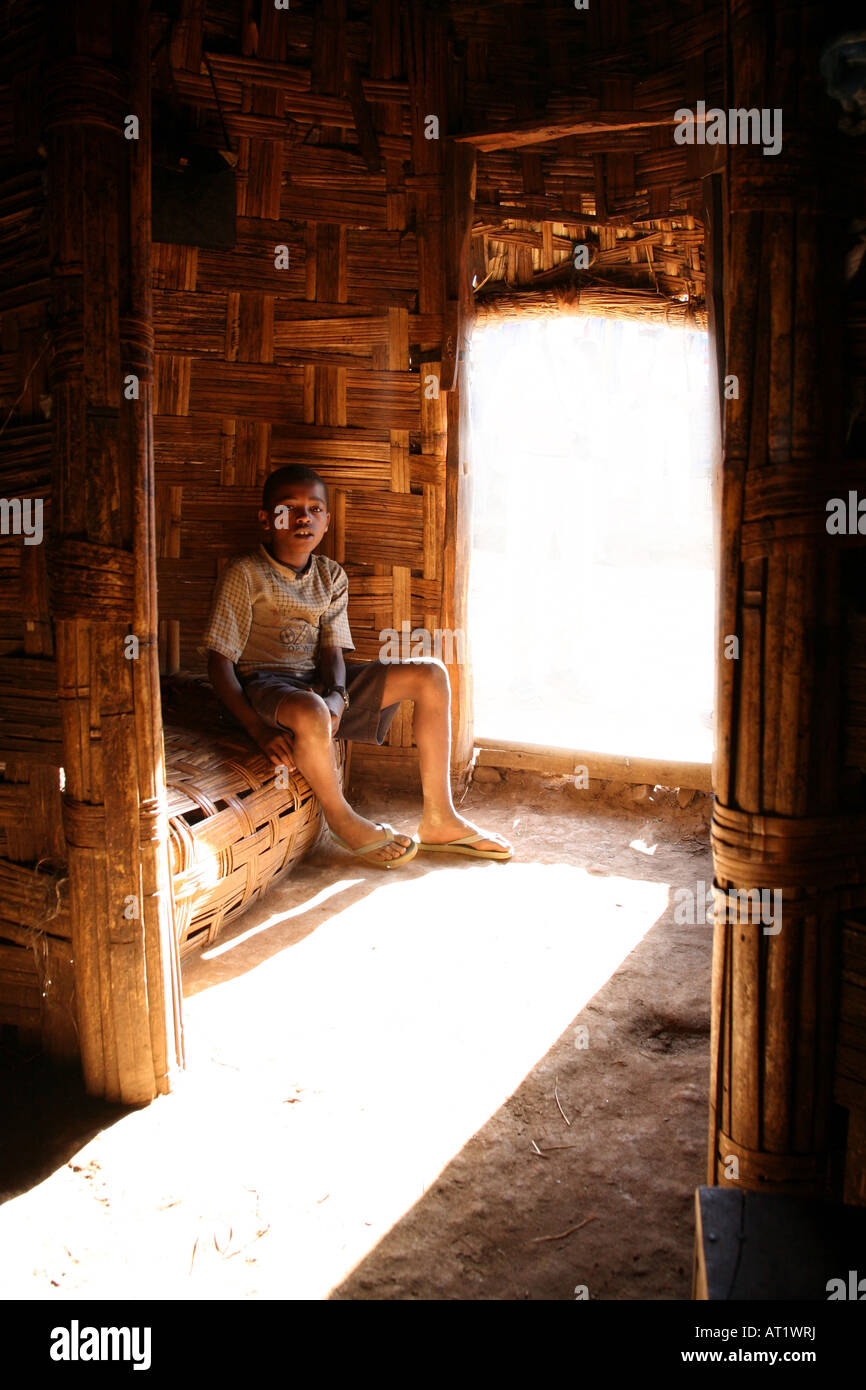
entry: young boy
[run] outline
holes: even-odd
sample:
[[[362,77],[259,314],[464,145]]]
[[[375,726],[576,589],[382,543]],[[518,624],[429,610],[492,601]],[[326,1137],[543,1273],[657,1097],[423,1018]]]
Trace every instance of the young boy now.
[[[406,863],[421,849],[505,860],[512,856],[511,845],[500,835],[483,833],[455,811],[450,790],[450,690],[447,672],[439,660],[420,660],[391,664],[380,661],[345,663],[343,650],[355,650],[347,620],[348,580],[339,563],[313,552],[329,527],[327,485],[312,468],[292,464],[274,471],[265,481],[259,518],[264,540],[257,550],[228,564],[219,579],[203,641],[208,651],[208,675],[219,698],[274,764],[299,769],[317,795],[334,839],[349,851],[389,869]],[[424,806],[417,837],[396,834],[387,823],[373,823],[353,811],[340,790],[331,747],[333,736],[381,745],[401,700],[414,700],[413,731],[418,748]]]

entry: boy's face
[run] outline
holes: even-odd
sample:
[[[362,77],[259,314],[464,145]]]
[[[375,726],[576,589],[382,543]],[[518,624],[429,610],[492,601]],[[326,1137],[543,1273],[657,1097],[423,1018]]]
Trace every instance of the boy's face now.
[[[327,530],[330,518],[322,485],[312,482],[286,483],[280,488],[270,510],[260,509],[258,514],[265,536],[277,557],[292,563],[305,560],[319,543]]]

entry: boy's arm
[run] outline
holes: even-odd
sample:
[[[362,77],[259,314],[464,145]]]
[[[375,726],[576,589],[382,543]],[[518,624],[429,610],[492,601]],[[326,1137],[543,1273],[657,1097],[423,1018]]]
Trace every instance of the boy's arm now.
[[[317,672],[324,687],[346,687],[346,672],[343,649],[355,650],[347,618],[348,596],[348,580],[343,568],[335,564],[332,579],[333,586],[331,601],[327,610],[322,617]],[[331,713],[332,736],[336,735],[346,707],[341,695],[337,692],[323,697]]]
[[[208,675],[215,692],[222,703],[246,730],[274,765],[285,764],[291,772],[295,767],[291,741],[286,731],[266,724],[257,714],[248,701],[237,677],[233,663],[225,656],[211,649],[208,653]]]
[[[341,686],[345,689],[346,679],[346,670],[342,647],[324,647],[320,649],[317,667],[319,677],[324,687]],[[341,695],[336,692],[322,697],[332,716],[332,735],[336,735],[340,721],[345,710],[345,704]]]

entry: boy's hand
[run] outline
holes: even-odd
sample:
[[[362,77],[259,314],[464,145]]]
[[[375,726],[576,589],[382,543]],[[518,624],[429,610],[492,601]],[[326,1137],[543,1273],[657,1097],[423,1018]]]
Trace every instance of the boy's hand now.
[[[273,727],[262,722],[260,726],[250,731],[252,736],[259,747],[275,766],[285,765],[290,773],[296,769],[291,738],[286,730]]]

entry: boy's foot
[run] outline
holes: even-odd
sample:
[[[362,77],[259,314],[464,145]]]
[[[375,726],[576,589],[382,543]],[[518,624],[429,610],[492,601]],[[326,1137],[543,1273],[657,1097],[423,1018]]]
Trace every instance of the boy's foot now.
[[[497,833],[491,836],[487,834],[478,826],[455,813],[446,820],[438,821],[422,818],[417,834],[421,845],[445,845],[463,839],[468,836],[478,835],[482,837],[471,845],[470,852],[482,857],[487,853],[495,853],[500,855],[504,852],[511,853],[512,847],[509,841]]]
[[[376,823],[352,812],[347,816],[329,823],[329,829],[343,841],[346,846],[353,850],[358,850],[382,837],[382,828]],[[392,841],[374,850],[365,853],[364,858],[373,861],[383,862],[401,857],[412,843],[412,837],[398,832]]]

